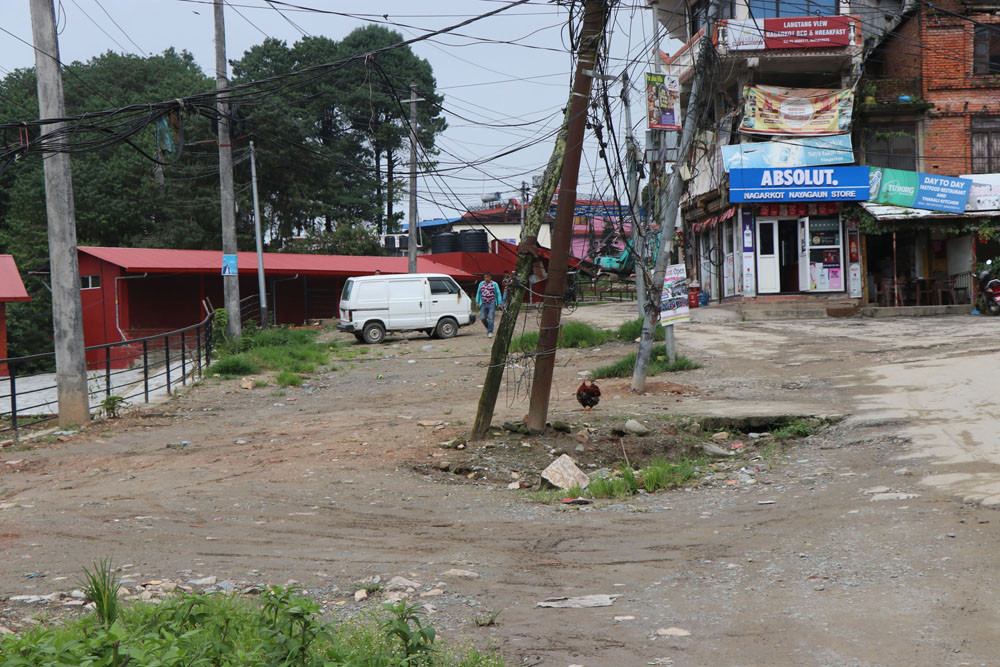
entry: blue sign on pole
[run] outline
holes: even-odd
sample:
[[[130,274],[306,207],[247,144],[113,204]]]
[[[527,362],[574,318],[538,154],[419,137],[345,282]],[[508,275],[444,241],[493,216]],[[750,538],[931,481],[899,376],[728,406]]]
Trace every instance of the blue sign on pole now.
[[[221,273],[223,276],[230,275],[238,275],[238,255],[234,254],[223,254],[223,260]]]
[[[729,202],[734,203],[761,203],[839,201],[863,201],[869,198],[869,167],[841,166],[835,167],[770,168],[735,168],[730,171]]]

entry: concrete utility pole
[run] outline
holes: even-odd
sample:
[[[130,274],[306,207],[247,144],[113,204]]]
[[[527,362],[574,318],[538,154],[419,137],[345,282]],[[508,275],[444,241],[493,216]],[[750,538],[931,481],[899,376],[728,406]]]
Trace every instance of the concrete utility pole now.
[[[548,410],[564,293],[579,170],[592,81],[596,71],[597,57],[607,18],[607,0],[586,0],[584,18],[580,36],[580,45],[571,101],[571,116],[568,129],[566,155],[562,172],[543,307],[527,423],[529,430],[539,432],[544,429]]]
[[[630,104],[630,89],[627,68],[622,75],[622,93],[621,97],[625,113],[625,118],[627,129],[626,142],[627,178],[628,194],[632,215],[632,229],[631,234],[633,259],[639,317],[643,317],[648,300],[645,277],[645,230],[641,228],[638,176],[638,169],[639,151],[637,142],[634,137]]]
[[[712,39],[718,8],[717,2],[712,0],[709,4],[700,53],[694,67],[692,86],[685,113],[675,166],[670,176],[664,204],[661,208],[664,215],[658,253],[654,267],[650,298],[651,306],[643,316],[643,327],[632,378],[631,389],[634,393],[644,391],[654,339],[655,326],[659,318],[661,296],[665,273],[672,247],[672,242],[683,183],[680,166],[690,151],[696,129],[699,122],[707,69],[713,48]]]
[[[224,93],[219,93],[217,100],[217,107],[220,117],[218,124],[218,135],[221,201],[222,245],[223,255],[234,255],[238,253],[236,235],[235,210],[231,134],[229,122],[229,107]],[[223,0],[214,0],[215,45],[216,65],[216,85],[218,91],[224,91],[228,86],[224,15]],[[228,315],[227,336],[233,339],[239,339],[241,335],[239,280],[238,273],[231,275],[223,275],[224,298],[226,311]]]
[[[255,148],[254,141],[250,140],[249,144],[250,152],[255,233],[258,273],[259,304],[260,314],[260,326],[265,328],[268,324],[268,313],[263,256],[262,227],[258,192]]]
[[[528,195],[528,184],[523,180],[521,185],[520,228],[520,233],[523,238],[525,226],[525,219]]]
[[[425,100],[416,96],[416,83],[410,83],[410,99],[403,101],[410,103],[410,162],[409,185],[408,265],[408,273],[417,273],[417,246],[419,235],[417,216],[417,200],[416,196],[417,182],[416,168],[417,164],[417,103]]]
[[[43,157],[51,283],[59,420],[61,426],[87,423],[90,418],[87,388],[85,349],[83,331],[73,189],[70,160],[68,153],[46,152]],[[53,0],[31,0],[30,9],[35,56],[40,119],[65,117],[63,86],[59,66],[59,52]],[[65,123],[53,123],[47,126],[48,131],[59,130]]]

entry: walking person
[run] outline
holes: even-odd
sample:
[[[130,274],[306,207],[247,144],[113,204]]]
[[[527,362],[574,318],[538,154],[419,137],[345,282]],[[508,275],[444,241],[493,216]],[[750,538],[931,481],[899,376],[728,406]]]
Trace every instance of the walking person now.
[[[480,311],[480,317],[487,331],[487,337],[491,338],[493,334],[496,307],[500,299],[501,292],[498,283],[493,280],[491,274],[487,272],[477,287],[476,298]]]

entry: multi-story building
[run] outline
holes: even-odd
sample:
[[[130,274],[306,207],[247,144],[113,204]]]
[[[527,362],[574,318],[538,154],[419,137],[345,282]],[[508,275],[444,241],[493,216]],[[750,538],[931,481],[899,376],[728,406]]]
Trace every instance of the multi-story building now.
[[[869,165],[939,176],[944,184],[962,175],[1000,171],[1000,33],[990,26],[998,17],[972,3],[945,5],[908,5],[896,0],[723,0],[716,8],[718,18],[711,36],[715,55],[706,66],[707,109],[692,153],[678,164],[686,183],[681,204],[683,234],[693,275],[712,299],[804,294],[889,303],[888,293],[922,304],[934,300],[971,299],[967,280],[975,256],[974,231],[988,222],[990,178],[976,177],[967,210],[932,212],[911,207],[875,205],[867,201],[885,172],[872,171],[873,190],[869,190]],[[680,78],[682,103],[686,103],[702,41],[709,0],[650,0],[669,36],[685,43],[671,55],[661,53],[663,72]]]

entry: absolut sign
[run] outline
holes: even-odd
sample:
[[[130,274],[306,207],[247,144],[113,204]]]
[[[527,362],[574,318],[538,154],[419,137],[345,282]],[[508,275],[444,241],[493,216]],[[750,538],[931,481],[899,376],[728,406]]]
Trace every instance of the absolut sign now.
[[[845,166],[840,167],[768,168],[735,168],[730,171],[730,190],[729,201],[733,203],[749,202],[863,201],[868,199],[869,187],[869,167]]]

